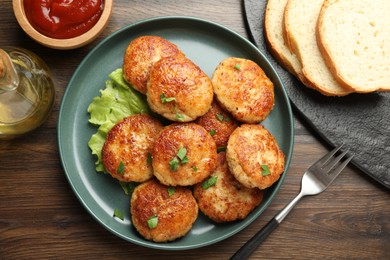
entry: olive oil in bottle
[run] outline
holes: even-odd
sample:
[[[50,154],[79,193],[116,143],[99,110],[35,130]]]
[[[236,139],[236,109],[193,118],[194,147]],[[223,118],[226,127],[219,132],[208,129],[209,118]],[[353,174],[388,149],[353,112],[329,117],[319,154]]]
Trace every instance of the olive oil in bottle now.
[[[42,124],[47,118],[53,106],[55,93],[54,85],[47,65],[35,54],[25,49],[13,47],[4,47],[0,49],[0,139],[8,139],[22,135],[33,130]]]

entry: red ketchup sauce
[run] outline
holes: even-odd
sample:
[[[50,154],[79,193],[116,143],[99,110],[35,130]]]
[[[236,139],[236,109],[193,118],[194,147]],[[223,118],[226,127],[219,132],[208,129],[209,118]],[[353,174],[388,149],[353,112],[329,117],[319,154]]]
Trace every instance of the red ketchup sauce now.
[[[67,39],[79,36],[91,29],[98,22],[103,10],[103,0],[24,0],[24,8],[27,18],[33,27],[39,32],[49,37],[59,39]]]

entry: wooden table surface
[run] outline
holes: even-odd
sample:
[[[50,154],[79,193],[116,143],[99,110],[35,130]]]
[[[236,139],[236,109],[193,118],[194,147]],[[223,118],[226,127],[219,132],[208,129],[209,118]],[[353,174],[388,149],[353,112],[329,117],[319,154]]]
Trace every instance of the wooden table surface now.
[[[2,0],[0,6],[0,46],[11,45],[27,48],[42,57],[51,68],[56,87],[56,97],[54,109],[47,122],[35,131],[21,138],[8,141],[0,141],[0,259],[88,258],[129,259],[228,259],[237,250],[298,193],[302,174],[314,161],[328,151],[329,147],[295,115],[295,143],[293,157],[283,185],[271,204],[259,218],[241,232],[221,242],[198,249],[179,251],[164,251],[146,248],[128,242],[114,235],[98,224],[79,202],[68,183],[61,165],[57,145],[57,122],[60,103],[68,82],[76,68],[89,51],[102,39],[122,27],[140,20],[157,16],[182,15],[204,18],[222,24],[247,38],[241,0],[227,0],[213,1],[205,0],[185,1],[167,0],[163,1],[151,0],[115,0],[111,19],[103,34],[92,43],[79,49],[68,51],[53,50],[42,46],[30,39],[20,28],[13,14],[11,0]],[[253,259],[291,258],[300,259],[390,259],[390,191],[374,181],[353,166],[348,166],[333,184],[323,193],[314,197],[305,197],[282,223],[252,255]]]

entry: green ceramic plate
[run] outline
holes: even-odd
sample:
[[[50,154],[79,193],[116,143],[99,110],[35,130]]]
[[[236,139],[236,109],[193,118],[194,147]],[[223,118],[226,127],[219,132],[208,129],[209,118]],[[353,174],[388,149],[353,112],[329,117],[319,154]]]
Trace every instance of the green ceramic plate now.
[[[103,226],[116,235],[133,243],[147,247],[169,250],[181,250],[201,247],[212,244],[225,239],[235,234],[250,224],[268,207],[281,185],[286,175],[293,149],[293,122],[291,109],[288,98],[280,80],[263,54],[247,40],[236,33],[220,25],[207,21],[194,18],[182,17],[162,17],[142,21],[125,27],[117,31],[97,45],[81,63],[71,79],[62,100],[59,116],[58,135],[59,151],[65,173],[72,188],[78,198],[90,214]],[[274,83],[276,99],[274,109],[262,124],[272,132],[286,157],[286,164],[285,173],[278,182],[266,190],[263,202],[244,220],[232,223],[220,225],[214,224],[201,213],[192,229],[185,237],[169,243],[156,243],[147,241],[141,237],[131,225],[129,213],[129,197],[124,194],[118,183],[109,176],[95,172],[94,159],[87,144],[92,134],[96,132],[96,128],[88,123],[89,115],[86,110],[94,97],[100,95],[99,90],[104,88],[109,73],[122,66],[122,61],[125,50],[130,41],[141,35],[156,35],[166,38],[174,43],[192,60],[211,77],[214,70],[220,61],[230,56],[242,57],[250,59],[258,63]],[[124,222],[113,217],[113,211],[117,208],[126,213]]]

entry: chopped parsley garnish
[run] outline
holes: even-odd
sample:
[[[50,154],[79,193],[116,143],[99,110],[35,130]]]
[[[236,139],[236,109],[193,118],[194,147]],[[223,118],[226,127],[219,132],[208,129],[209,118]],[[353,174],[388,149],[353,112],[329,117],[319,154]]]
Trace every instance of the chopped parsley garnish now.
[[[261,174],[263,175],[261,176],[266,176],[270,174],[271,173],[267,165],[262,164],[261,166],[262,170]]]
[[[179,161],[177,157],[173,157],[175,158],[171,159],[169,163],[170,169],[171,170],[175,172],[177,171],[179,163]]]
[[[139,183],[135,182],[127,182],[119,181],[119,183],[125,194],[131,196],[135,188],[136,187],[137,187]]]
[[[150,164],[152,163],[152,154],[151,153],[147,153],[147,163]]]
[[[184,116],[182,114],[176,113],[176,118],[180,121],[184,121]]]
[[[124,218],[124,213],[118,209],[114,209],[113,217],[115,217],[121,219],[123,222]]]
[[[167,189],[169,197],[170,196],[174,195],[175,191],[175,187],[171,186],[170,185]]]
[[[217,149],[217,153],[221,152],[225,152],[226,151],[226,147],[218,147]]]
[[[187,150],[186,148],[182,147],[181,146],[177,154],[177,158],[178,156],[181,161],[186,158]]]
[[[189,161],[187,156],[186,156],[180,161],[181,165],[188,163],[188,161]]]
[[[164,103],[175,101],[176,101],[175,97],[171,97],[167,98],[163,92],[160,96],[161,102]]]
[[[151,217],[147,220],[148,227],[151,229],[156,228],[158,223],[158,217],[155,215]]]
[[[235,63],[234,69],[236,70],[240,70],[240,65],[238,62],[236,65]]]
[[[178,150],[177,156],[180,160],[180,163],[183,164],[188,163],[187,150],[186,148],[182,147],[180,147],[179,152]]]
[[[197,166],[193,166],[192,168],[195,172],[196,171],[198,170]]]
[[[213,129],[208,133],[212,136],[214,136],[216,134],[216,130],[214,129]]]
[[[216,115],[217,119],[221,122],[223,122],[224,119],[227,123],[228,122],[231,120],[230,117],[226,116],[225,118],[222,114],[217,113]]]
[[[216,116],[218,120],[222,122],[224,120],[224,116],[221,114],[217,113]]]
[[[170,167],[170,171],[171,170],[176,172],[178,168],[180,162],[180,165],[182,165],[189,162],[187,155],[187,149],[183,147],[180,147],[175,157],[171,159],[169,163]]]
[[[125,166],[123,162],[121,161],[117,169],[117,173],[122,174],[120,175],[124,175]]]
[[[218,177],[216,176],[212,176],[206,180],[202,183],[202,188],[205,190],[216,184]]]

